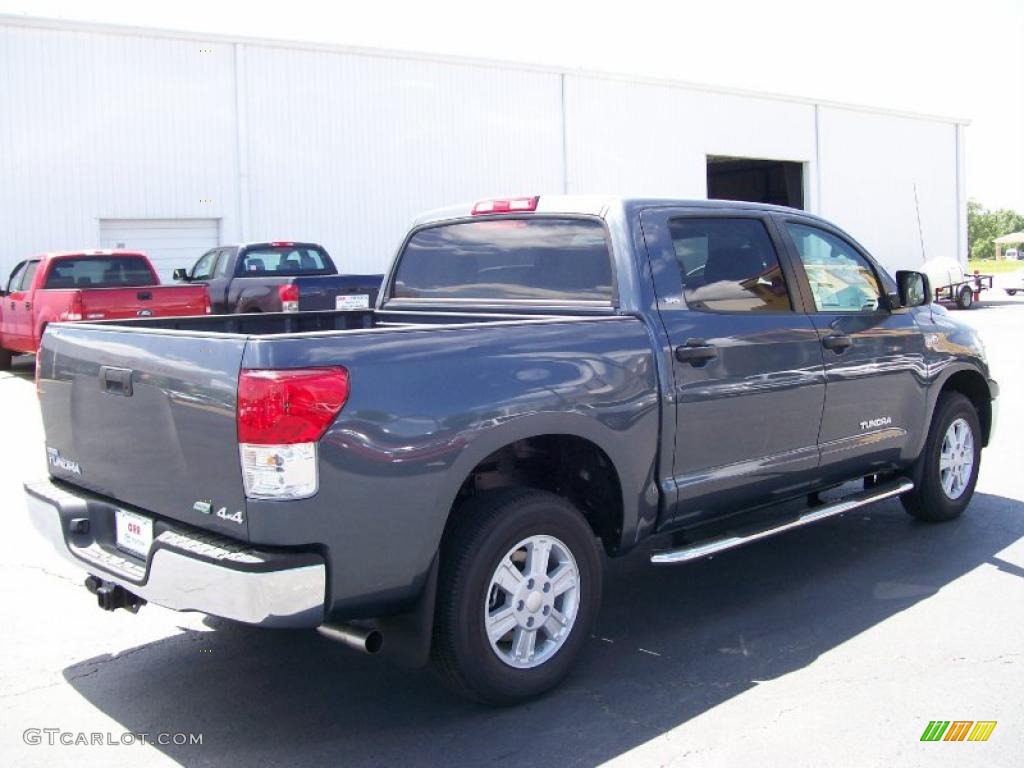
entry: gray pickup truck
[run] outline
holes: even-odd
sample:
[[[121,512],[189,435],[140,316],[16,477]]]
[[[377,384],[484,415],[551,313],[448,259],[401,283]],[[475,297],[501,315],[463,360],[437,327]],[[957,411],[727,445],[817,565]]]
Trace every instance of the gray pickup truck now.
[[[797,210],[729,202],[556,197],[496,199],[420,217],[401,245],[374,309],[266,315],[208,316],[49,326],[37,360],[50,478],[25,486],[31,517],[59,552],[90,573],[85,584],[103,607],[136,609],[146,601],[259,625],[312,628],[352,646],[415,664],[431,659],[454,688],[486,702],[512,704],[556,685],[586,644],[601,600],[601,552],[623,556],[654,535],[646,550],[655,564],[684,563],[887,498],[899,497],[910,515],[928,521],[951,520],[968,506],[994,419],[997,391],[976,333],[933,303],[925,275],[904,271],[891,278],[851,237],[826,221]]]

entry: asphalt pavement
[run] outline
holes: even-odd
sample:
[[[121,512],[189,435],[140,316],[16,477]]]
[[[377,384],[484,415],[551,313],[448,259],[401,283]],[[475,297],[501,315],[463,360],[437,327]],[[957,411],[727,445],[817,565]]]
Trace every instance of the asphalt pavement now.
[[[83,573],[59,560],[29,525],[20,483],[45,475],[42,429],[33,388],[31,358],[19,359],[13,372],[0,374],[0,487],[4,524],[0,547],[4,631],[0,635],[0,764],[13,766],[108,765],[475,766],[697,765],[702,766],[1020,766],[1024,761],[1024,402],[1024,298],[991,294],[993,300],[958,316],[981,329],[1002,394],[996,438],[984,454],[976,497],[964,517],[949,524],[931,525],[911,520],[896,501],[883,503],[686,566],[654,568],[642,552],[606,564],[606,590],[599,622],[574,674],[561,688],[541,700],[514,709],[489,709],[464,702],[441,687],[427,670],[408,671],[350,651],[310,632],[260,630],[146,605],[139,614],[102,612],[81,585]],[[998,723],[987,742],[920,742],[930,720],[994,720]],[[179,734],[201,736],[202,744],[175,744]]]

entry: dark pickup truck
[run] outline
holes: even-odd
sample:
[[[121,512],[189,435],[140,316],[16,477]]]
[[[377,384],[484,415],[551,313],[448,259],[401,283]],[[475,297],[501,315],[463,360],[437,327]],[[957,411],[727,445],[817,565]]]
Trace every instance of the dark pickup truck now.
[[[207,285],[213,314],[241,313],[365,309],[375,305],[383,275],[340,275],[326,250],[316,243],[275,241],[271,242],[219,246],[202,255],[190,269],[179,268],[174,270],[174,279],[183,282]]]
[[[39,356],[39,389],[51,478],[26,485],[30,515],[58,551],[89,572],[86,585],[104,608],[137,608],[145,601],[260,625],[314,628],[351,646],[419,664],[431,657],[444,678],[462,692],[490,703],[518,702],[555,686],[587,643],[601,599],[601,551],[621,556],[654,535],[653,563],[684,563],[887,498],[899,497],[914,518],[939,522],[957,517],[971,500],[998,393],[977,334],[933,302],[925,275],[901,271],[894,280],[847,234],[820,218],[796,210],[738,203],[543,197],[488,201],[426,215],[408,232],[373,310],[146,320],[49,326]]]

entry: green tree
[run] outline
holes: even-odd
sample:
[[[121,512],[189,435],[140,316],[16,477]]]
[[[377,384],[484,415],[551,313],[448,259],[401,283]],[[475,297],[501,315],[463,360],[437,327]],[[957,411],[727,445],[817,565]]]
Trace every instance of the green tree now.
[[[968,200],[968,246],[971,259],[992,259],[995,255],[994,239],[1003,235],[1024,230],[1024,215],[1009,209],[989,210],[976,200]]]

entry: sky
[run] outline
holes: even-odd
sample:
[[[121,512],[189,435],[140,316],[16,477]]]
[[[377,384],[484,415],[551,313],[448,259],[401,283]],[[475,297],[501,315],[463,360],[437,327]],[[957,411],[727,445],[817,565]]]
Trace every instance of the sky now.
[[[179,0],[160,2],[133,0],[0,0],[0,13],[60,18],[233,35],[288,39],[514,61],[648,76],[967,118],[966,165],[968,195],[990,208],[1009,207],[1024,212],[1024,41],[1024,0],[857,0],[848,3],[835,0],[699,0],[604,2],[597,0],[434,0],[428,3],[381,0],[365,3],[290,0],[286,3]]]

